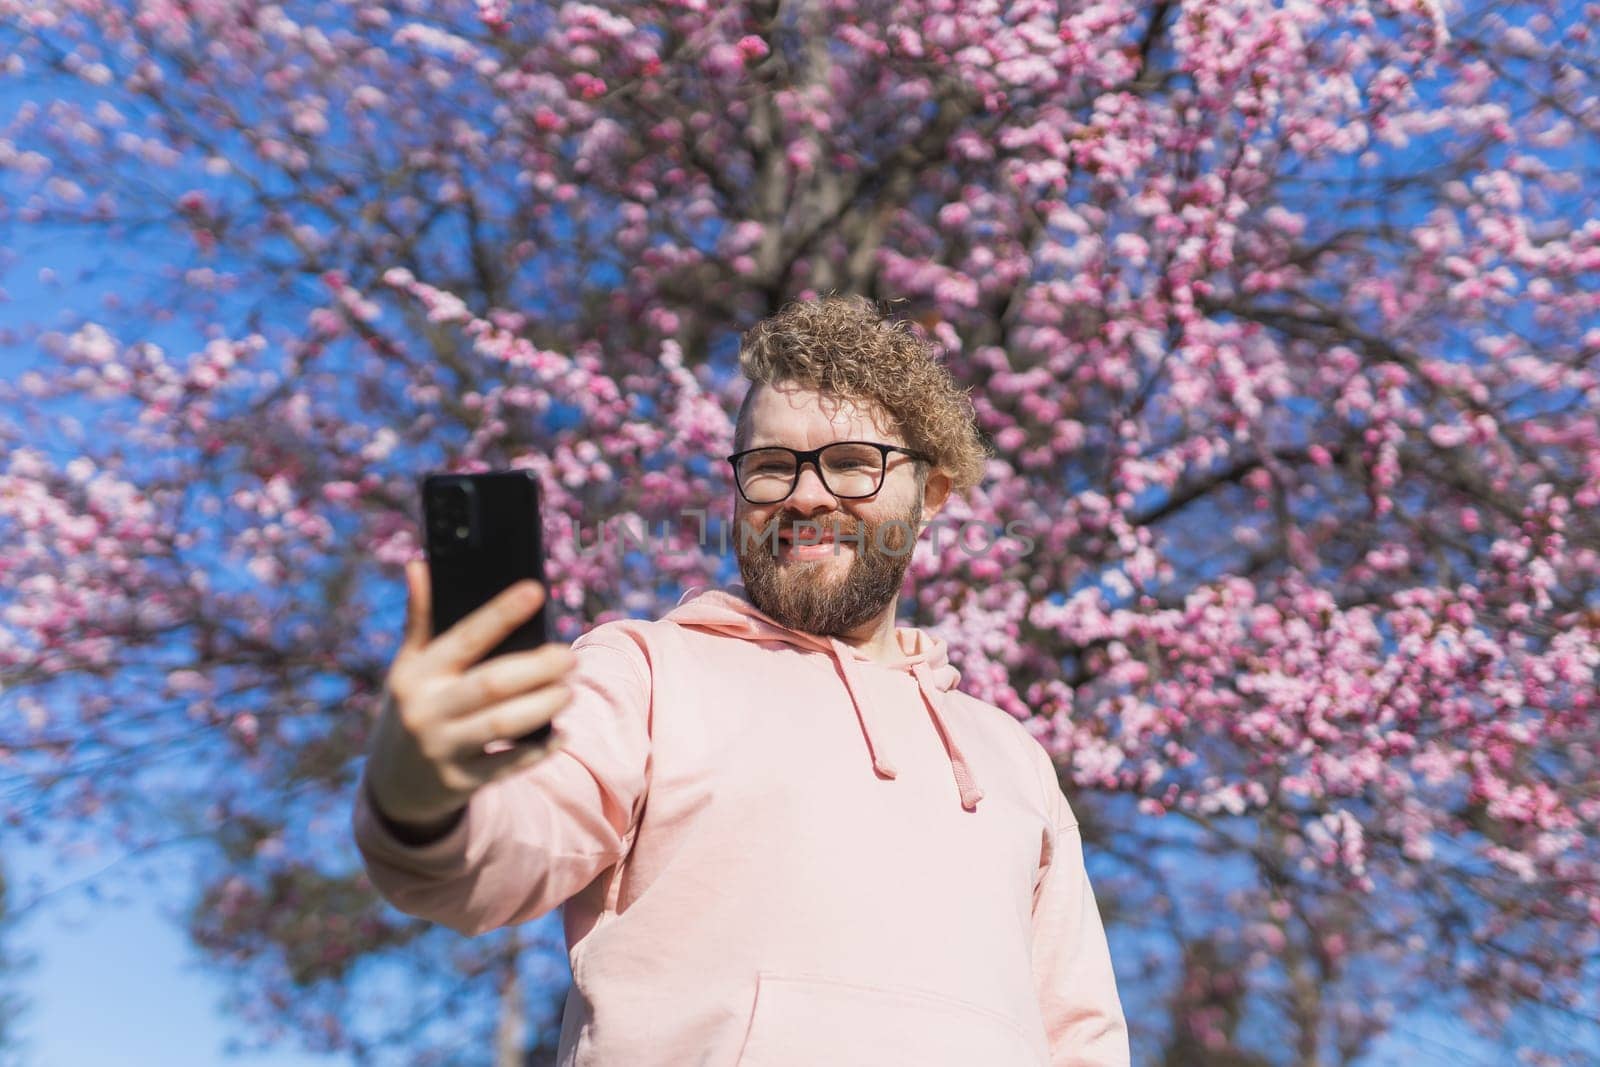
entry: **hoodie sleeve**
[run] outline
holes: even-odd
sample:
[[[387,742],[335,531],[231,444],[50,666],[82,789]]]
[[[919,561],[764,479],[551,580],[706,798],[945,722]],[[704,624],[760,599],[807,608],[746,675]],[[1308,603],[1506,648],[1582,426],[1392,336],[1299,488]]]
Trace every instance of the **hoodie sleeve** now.
[[[1037,749],[1049,774],[1043,783],[1047,810],[1053,814],[1054,832],[1048,840],[1032,909],[1032,954],[1034,979],[1049,1044],[1051,1067],[1128,1067],[1131,1058],[1126,1025],[1102,922],[1084,863],[1078,822],[1058,784],[1051,759],[1041,746]]]
[[[422,846],[408,846],[389,833],[370,806],[364,767],[352,814],[353,836],[375,889],[399,910],[446,926],[468,936],[537,918],[550,912],[626,855],[648,787],[650,673],[643,649],[626,633],[602,626],[574,641],[573,699],[554,719],[565,747],[535,765],[484,786],[472,795],[463,818],[442,838]]]

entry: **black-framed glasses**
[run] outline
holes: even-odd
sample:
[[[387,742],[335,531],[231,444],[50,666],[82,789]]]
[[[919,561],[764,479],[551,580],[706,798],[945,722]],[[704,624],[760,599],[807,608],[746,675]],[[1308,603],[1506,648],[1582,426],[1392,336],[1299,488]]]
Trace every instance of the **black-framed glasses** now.
[[[757,505],[777,503],[787,498],[797,486],[801,468],[808,463],[814,466],[824,486],[831,495],[841,499],[860,499],[873,496],[882,488],[889,453],[901,453],[925,462],[933,462],[929,456],[903,447],[864,441],[841,441],[805,451],[779,446],[770,446],[745,450],[726,457],[733,470],[735,485],[746,502]]]

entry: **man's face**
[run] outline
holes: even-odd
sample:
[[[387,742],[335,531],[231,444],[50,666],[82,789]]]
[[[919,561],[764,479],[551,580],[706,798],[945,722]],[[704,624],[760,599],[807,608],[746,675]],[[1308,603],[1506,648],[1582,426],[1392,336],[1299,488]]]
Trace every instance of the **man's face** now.
[[[824,486],[814,465],[802,465],[795,489],[787,499],[773,504],[752,505],[735,495],[736,552],[745,590],[754,606],[792,630],[842,637],[874,619],[895,603],[910,562],[916,533],[938,508],[925,509],[911,457],[891,452],[883,483],[875,497],[855,500],[836,499]],[[749,434],[741,449],[780,445],[803,451],[846,439],[904,446],[875,405],[828,398],[792,383],[757,386],[749,411]],[[825,542],[812,549],[797,547],[796,542]]]

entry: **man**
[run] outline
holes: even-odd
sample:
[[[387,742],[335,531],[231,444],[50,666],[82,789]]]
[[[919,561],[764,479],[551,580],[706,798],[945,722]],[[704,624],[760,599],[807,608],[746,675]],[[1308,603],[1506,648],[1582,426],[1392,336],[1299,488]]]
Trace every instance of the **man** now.
[[[1128,1064],[1127,1031],[1075,821],[1047,753],[1010,714],[960,692],[942,640],[893,623],[916,529],[936,517],[951,492],[977,483],[984,459],[967,399],[914,334],[884,321],[864,299],[836,298],[792,305],[746,335],[740,362],[752,385],[740,412],[732,467],[741,587],[690,591],[664,619],[610,621],[571,644],[475,662],[541,602],[538,588],[514,588],[445,634],[429,640],[426,570],[408,566],[409,618],[354,811],[354,833],[375,885],[396,907],[470,935],[562,909],[574,980],[564,1016],[558,1060],[564,1065],[955,1065]],[[539,749],[503,743],[553,720],[555,740]]]

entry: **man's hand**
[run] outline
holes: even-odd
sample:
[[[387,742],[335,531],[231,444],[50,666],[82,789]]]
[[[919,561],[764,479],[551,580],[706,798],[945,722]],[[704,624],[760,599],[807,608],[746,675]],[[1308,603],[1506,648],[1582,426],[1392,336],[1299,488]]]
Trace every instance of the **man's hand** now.
[[[485,744],[520,737],[550,722],[572,699],[571,689],[564,681],[577,659],[566,644],[548,643],[534,650],[479,660],[539,608],[545,598],[543,587],[530,580],[515,584],[434,639],[431,634],[427,564],[415,560],[405,567],[408,595],[405,635],[387,675],[381,713],[369,752],[366,773],[372,805],[388,821],[432,837],[427,830],[452,825],[474,792],[485,784],[541,761],[561,746],[558,739],[546,744],[518,744],[506,751],[484,754]]]

